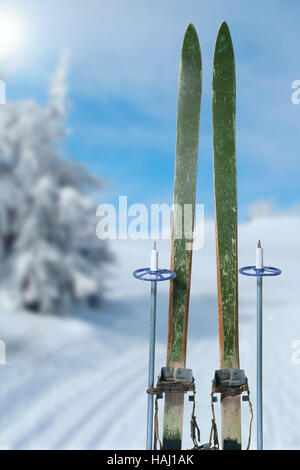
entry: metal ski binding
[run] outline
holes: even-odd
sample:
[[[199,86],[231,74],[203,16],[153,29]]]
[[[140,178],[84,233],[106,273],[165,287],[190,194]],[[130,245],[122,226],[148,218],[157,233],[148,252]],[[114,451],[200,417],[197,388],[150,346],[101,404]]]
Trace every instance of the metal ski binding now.
[[[163,382],[173,382],[186,383],[190,383],[194,382],[192,371],[191,369],[184,368],[180,367],[176,368],[172,367],[168,366],[170,367],[162,367],[160,381]]]
[[[212,393],[220,393],[224,395],[231,396],[235,396],[243,393],[248,391],[248,382],[243,369],[221,369],[215,371],[215,375],[213,381],[212,389]],[[217,397],[214,397],[214,402],[217,402]]]
[[[217,393],[221,393],[221,399],[227,396],[233,397],[241,394],[243,401],[248,401],[249,405],[250,420],[249,421],[249,429],[248,442],[246,450],[249,450],[251,441],[251,435],[253,416],[253,408],[250,399],[250,393],[248,385],[248,380],[243,369],[231,369],[227,368],[227,369],[216,370],[212,384],[211,402],[212,416],[212,427],[211,434],[216,435],[217,449],[218,447],[218,436],[215,418],[214,403],[218,402],[218,398],[214,395]]]
[[[198,449],[200,442],[200,430],[198,426],[195,414],[195,394],[196,394],[194,377],[191,369],[179,367],[166,366],[168,367],[162,367],[160,376],[155,389],[148,390],[148,393],[155,393],[157,399],[162,398],[164,393],[183,393],[192,392],[192,394],[188,396],[189,401],[193,402],[193,406],[192,411],[190,425],[191,433],[191,437],[194,444],[194,449]],[[155,419],[158,429],[158,415],[157,411],[158,409],[156,406],[156,412]],[[158,435],[155,435],[155,443],[158,439]]]
[[[164,393],[178,393],[195,392],[195,385],[192,371],[193,370],[179,367],[178,368],[170,367],[163,367],[161,370],[161,374],[158,380],[156,387],[149,388],[147,391],[148,394],[156,395],[158,399],[162,398]],[[194,396],[189,396],[189,401],[194,401]]]

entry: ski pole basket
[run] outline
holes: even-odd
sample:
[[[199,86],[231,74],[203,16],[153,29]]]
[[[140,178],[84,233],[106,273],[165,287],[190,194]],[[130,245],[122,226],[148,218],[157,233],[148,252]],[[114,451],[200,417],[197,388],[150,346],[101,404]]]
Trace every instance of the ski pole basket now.
[[[173,279],[176,277],[176,273],[173,271],[166,269],[161,269],[153,271],[149,268],[142,268],[134,271],[133,275],[137,280],[156,282],[165,281]]]
[[[255,267],[257,266],[246,266],[244,267],[239,269],[239,273],[243,275],[249,276],[260,277],[277,276],[281,274],[281,270],[275,267],[267,266],[263,267],[262,269],[258,268]]]

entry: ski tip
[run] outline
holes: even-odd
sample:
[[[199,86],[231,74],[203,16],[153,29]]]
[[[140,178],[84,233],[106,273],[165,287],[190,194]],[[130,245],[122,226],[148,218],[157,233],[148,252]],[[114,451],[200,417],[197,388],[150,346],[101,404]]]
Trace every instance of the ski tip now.
[[[225,20],[220,24],[219,31],[218,31],[216,43],[215,48],[215,54],[222,54],[226,52],[231,54],[229,55],[233,55],[233,46],[230,31],[228,25]]]
[[[189,23],[185,32],[182,48],[182,53],[194,54],[198,54],[201,58],[200,46],[198,36],[195,28],[193,24]]]
[[[262,248],[261,243],[261,242],[259,239],[257,247],[260,248]]]
[[[156,241],[154,241],[153,250],[156,250]]]
[[[224,19],[220,25],[218,34],[220,33],[224,34],[225,33],[230,34],[229,26],[228,25],[226,21]]]
[[[197,37],[197,34],[196,29],[192,23],[189,23],[186,29],[185,34],[186,35],[187,33],[196,35]]]

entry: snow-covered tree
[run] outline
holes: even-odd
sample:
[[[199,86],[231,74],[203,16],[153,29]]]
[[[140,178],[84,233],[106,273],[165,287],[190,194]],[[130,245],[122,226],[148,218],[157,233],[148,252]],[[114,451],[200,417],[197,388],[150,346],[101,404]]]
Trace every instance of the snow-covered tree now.
[[[94,303],[100,299],[103,287],[103,272],[109,256],[104,242],[97,239],[95,229],[96,224],[95,205],[91,195],[93,189],[101,187],[101,181],[86,171],[84,167],[63,155],[61,143],[67,136],[65,121],[67,110],[67,100],[66,75],[68,63],[68,54],[64,53],[61,58],[58,68],[52,77],[48,102],[44,107],[31,100],[8,104],[0,106],[0,276],[2,289],[20,305],[35,311],[59,311],[67,308],[74,302],[86,299]]]

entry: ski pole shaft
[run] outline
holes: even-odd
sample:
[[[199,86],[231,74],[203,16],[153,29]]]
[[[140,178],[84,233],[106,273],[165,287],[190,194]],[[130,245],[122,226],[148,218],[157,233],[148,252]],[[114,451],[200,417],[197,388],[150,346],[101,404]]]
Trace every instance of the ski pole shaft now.
[[[148,384],[148,388],[153,388],[154,384],[154,377],[155,355],[155,347],[156,325],[156,308],[157,288],[157,284],[154,280],[151,283],[151,301],[150,324],[150,333],[149,356],[149,363]],[[152,394],[148,394],[147,422],[147,450],[152,450],[153,426],[153,407],[154,397]]]
[[[262,341],[263,329],[262,308],[262,304],[263,292],[262,294],[263,279],[260,275],[257,278],[257,450],[263,450],[263,420],[262,397]]]

